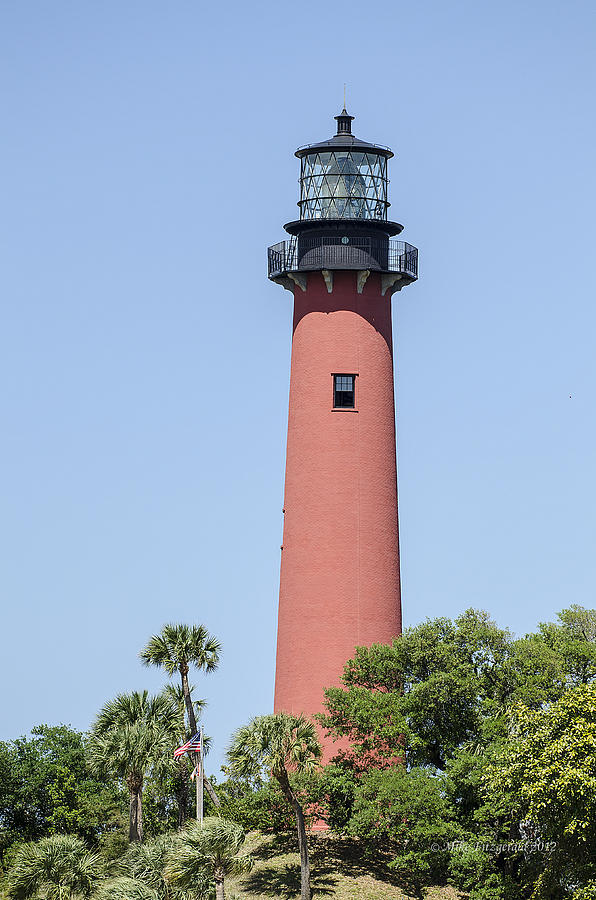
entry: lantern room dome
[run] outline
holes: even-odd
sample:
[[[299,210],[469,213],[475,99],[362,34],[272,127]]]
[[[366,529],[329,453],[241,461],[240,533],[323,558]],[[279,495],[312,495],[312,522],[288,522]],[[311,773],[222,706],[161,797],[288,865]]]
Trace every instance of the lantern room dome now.
[[[339,149],[350,149],[373,153],[381,155],[388,159],[394,156],[393,152],[388,147],[363,141],[351,133],[351,123],[355,117],[348,114],[344,107],[340,114],[334,117],[338,124],[336,134],[327,140],[302,146],[295,151],[295,156],[301,158],[312,152]]]
[[[387,161],[394,155],[389,148],[361,140],[351,133],[351,124],[354,118],[344,108],[336,118],[338,132],[327,140],[301,147],[294,153],[301,161],[299,206],[300,220],[287,224],[285,229],[292,233],[326,224],[349,221],[366,229],[380,227],[388,234],[398,234],[402,229],[400,225],[388,221],[387,211],[389,207]]]

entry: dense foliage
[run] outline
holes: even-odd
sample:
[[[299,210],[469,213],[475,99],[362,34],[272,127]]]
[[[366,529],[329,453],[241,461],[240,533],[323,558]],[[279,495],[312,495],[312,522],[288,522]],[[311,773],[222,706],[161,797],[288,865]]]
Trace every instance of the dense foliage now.
[[[596,900],[596,611],[573,606],[519,640],[480,611],[470,609],[456,619],[427,620],[388,644],[358,649],[346,665],[341,685],[328,689],[320,726],[341,741],[333,763],[321,768],[317,728],[299,716],[260,716],[235,732],[222,784],[208,784],[219,806],[206,797],[208,819],[203,827],[193,823],[180,830],[190,811],[189,776],[195,760],[172,758],[173,747],[194,732],[204,701],[193,701],[187,674],[191,665],[207,673],[219,663],[219,643],[204,630],[171,625],[152,639],[143,652],[144,661],[182,679],[154,698],[143,692],[120,696],[104,705],[89,736],[65,726],[38,726],[29,736],[0,744],[0,849],[4,890],[14,900],[90,897],[94,900],[195,900],[223,895],[224,878],[251,866],[242,846],[247,830],[299,836],[302,897],[310,896],[309,826],[325,820],[344,848],[352,845],[363,866],[399,883],[411,895],[422,897],[429,883],[452,884],[472,900]]]
[[[55,835],[41,839],[36,843],[22,844],[16,855],[8,877],[8,892],[11,900],[71,900],[90,897],[102,876],[102,868],[99,854],[90,852],[81,839],[71,835]]]
[[[403,877],[405,882],[418,891],[423,884],[443,881],[447,872],[449,856],[447,845],[461,836],[461,829],[455,824],[453,812],[445,797],[441,782],[424,769],[406,770],[402,765],[391,769],[373,770],[363,777],[355,793],[353,811],[348,828],[349,832],[368,842],[373,852],[380,846],[391,845],[396,855],[390,866]]]
[[[122,826],[121,793],[118,786],[112,780],[92,774],[88,766],[88,737],[64,725],[54,726],[41,725],[32,729],[31,738],[22,737],[10,742],[0,742],[0,853],[3,859],[8,847],[16,841],[29,841],[55,834],[66,833],[78,835],[92,845],[96,845],[101,836]]]
[[[441,874],[469,892],[472,899],[531,897],[557,900],[590,890],[595,874],[596,726],[596,611],[573,607],[560,613],[558,622],[541,625],[538,632],[517,640],[494,624],[486,614],[471,609],[454,621],[439,618],[408,630],[390,646],[360,647],[345,668],[342,687],[328,689],[322,723],[331,735],[350,740],[350,750],[339,752],[335,764],[357,784],[343,830],[374,842],[387,841],[395,852],[392,868],[418,883]]]
[[[572,688],[548,708],[535,711],[521,705],[512,709],[509,715],[509,738],[486,772],[485,781],[489,796],[501,791],[507,798],[508,814],[532,828],[542,844],[553,848],[536,881],[534,896],[548,898],[562,886],[570,889],[577,882],[588,884],[596,877],[596,685],[580,684]]]

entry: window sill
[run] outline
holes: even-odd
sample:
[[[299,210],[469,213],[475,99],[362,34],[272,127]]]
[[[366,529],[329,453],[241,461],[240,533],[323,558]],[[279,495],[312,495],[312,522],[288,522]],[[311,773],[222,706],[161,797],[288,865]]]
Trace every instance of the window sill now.
[[[347,413],[357,413],[360,411],[356,408],[344,407],[332,407],[331,410],[332,412]]]

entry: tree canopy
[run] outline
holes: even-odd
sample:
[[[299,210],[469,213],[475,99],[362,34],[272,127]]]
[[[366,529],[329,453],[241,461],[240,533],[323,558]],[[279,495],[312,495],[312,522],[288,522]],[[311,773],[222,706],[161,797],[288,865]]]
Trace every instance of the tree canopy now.
[[[0,828],[4,837],[4,848],[15,840],[33,840],[53,834],[69,833],[78,835],[91,843],[97,843],[101,835],[119,827],[121,821],[119,789],[108,777],[93,774],[88,767],[88,737],[65,725],[54,726],[42,725],[33,728],[30,737],[21,737],[9,742],[0,742]]]

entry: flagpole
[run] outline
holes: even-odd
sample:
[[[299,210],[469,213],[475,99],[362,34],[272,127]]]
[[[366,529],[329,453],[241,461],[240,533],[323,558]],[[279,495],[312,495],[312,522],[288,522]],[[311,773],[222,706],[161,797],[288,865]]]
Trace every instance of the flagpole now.
[[[204,797],[204,790],[203,781],[204,777],[203,770],[203,727],[201,724],[200,731],[200,745],[197,769],[196,784],[197,819],[201,824],[203,821]]]
[[[199,783],[200,777],[199,773],[200,767],[200,751],[198,751],[195,756],[196,762],[195,773],[195,783],[196,805],[196,817],[197,821],[200,821],[199,806],[200,808],[199,789]]]

